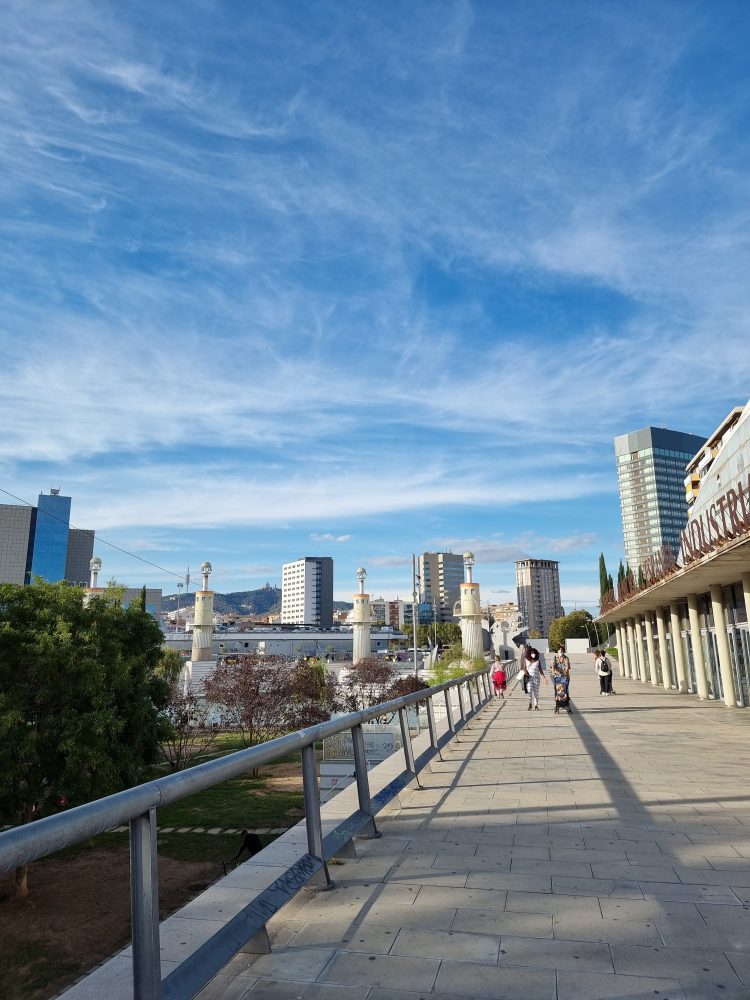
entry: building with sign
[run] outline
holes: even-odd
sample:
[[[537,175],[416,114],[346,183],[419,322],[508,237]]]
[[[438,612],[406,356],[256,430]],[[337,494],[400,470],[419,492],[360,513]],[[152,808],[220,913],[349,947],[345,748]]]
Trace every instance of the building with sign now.
[[[697,451],[704,446],[705,438],[664,428],[649,427],[616,437],[614,441],[626,560],[634,572],[655,552],[665,545],[670,545],[676,552],[679,544],[679,535],[687,520],[687,506],[684,483],[686,467]]]
[[[648,571],[642,587],[632,585],[621,594],[612,595],[603,603],[601,619],[616,628],[621,673],[644,682],[698,695],[700,699],[722,699],[727,706],[748,707],[750,703],[750,633],[747,620],[750,606],[750,401],[739,413],[735,409],[688,462],[685,486],[692,494],[688,520],[679,535],[679,555],[675,561],[665,546],[663,558],[658,555],[648,562]]]
[[[47,582],[66,581],[85,588],[88,581],[89,565],[93,552],[95,531],[70,528],[71,497],[60,495],[59,489],[52,489],[49,494],[39,494],[37,507],[17,505],[0,504],[0,582],[22,585],[31,583],[38,577]]]

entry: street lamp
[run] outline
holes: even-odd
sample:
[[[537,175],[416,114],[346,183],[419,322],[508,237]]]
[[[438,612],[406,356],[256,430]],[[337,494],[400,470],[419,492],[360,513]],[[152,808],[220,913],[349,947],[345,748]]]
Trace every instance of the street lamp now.
[[[417,640],[418,628],[418,593],[417,584],[416,557],[413,553],[412,557],[413,579],[412,605],[413,631],[413,655],[415,678],[418,678]]]
[[[433,602],[432,609],[433,613],[434,633],[434,637],[435,647],[437,648],[438,644],[437,633],[437,606]]]

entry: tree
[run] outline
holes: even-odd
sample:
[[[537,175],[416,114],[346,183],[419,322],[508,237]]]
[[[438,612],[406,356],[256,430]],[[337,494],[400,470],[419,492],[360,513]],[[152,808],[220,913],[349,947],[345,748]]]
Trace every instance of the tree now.
[[[178,651],[170,648],[163,648],[161,656],[154,672],[159,676],[163,677],[171,687],[172,683],[177,680],[184,667],[184,660]]]
[[[396,679],[387,690],[385,700],[393,700],[420,691],[428,689],[430,685],[424,681],[410,674]],[[424,704],[424,702],[419,702],[419,704]]]
[[[163,724],[160,715],[169,698],[169,684],[156,674],[163,638],[156,620],[138,607],[121,608],[115,594],[108,593],[85,604],[83,590],[64,584],[48,584],[38,580],[33,586],[0,585],[0,774],[0,814],[24,823],[69,805],[77,805],[140,782],[145,766],[158,760],[158,746]],[[17,898],[29,895],[27,866],[16,871]]]
[[[243,743],[246,747],[328,719],[337,706],[334,682],[319,664],[293,663],[278,657],[260,657],[255,654],[222,660],[204,682],[205,699],[217,707],[224,725],[238,732]]]
[[[565,640],[571,638],[586,638],[590,640],[595,637],[598,643],[598,634],[591,614],[585,610],[575,610],[567,615],[554,619],[550,625],[548,641],[550,648],[555,649],[565,645]]]
[[[211,706],[189,689],[186,692],[178,676],[172,682],[169,702],[164,711],[164,718],[167,724],[160,742],[160,748],[165,761],[173,772],[181,770],[194,758],[207,751],[216,743],[218,732],[208,721]]]
[[[419,646],[433,646],[436,632],[438,645],[449,645],[461,639],[460,625],[453,622],[439,622],[431,624],[419,624],[417,634],[417,641]],[[413,630],[411,622],[403,625],[403,632],[408,638],[408,643],[413,645]]]
[[[600,596],[604,596],[610,588],[609,583],[609,579],[606,567],[605,558],[603,553],[601,553],[599,559],[599,574]]]
[[[390,664],[374,657],[362,659],[351,667],[341,685],[342,706],[346,712],[359,711],[387,700],[387,692],[395,679],[395,673]]]

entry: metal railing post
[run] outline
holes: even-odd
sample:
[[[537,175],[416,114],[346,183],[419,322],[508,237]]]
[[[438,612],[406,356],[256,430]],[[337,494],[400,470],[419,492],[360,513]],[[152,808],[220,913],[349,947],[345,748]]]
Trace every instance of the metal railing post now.
[[[406,768],[406,770],[416,775],[416,770],[414,760],[407,715],[407,709],[402,707],[398,710]]]
[[[436,726],[432,696],[427,698],[426,706],[428,725],[430,737],[431,748],[438,749]]]
[[[462,721],[466,722],[466,712],[465,714],[464,706],[461,681],[456,686],[457,693],[458,697],[459,707],[459,711]]]
[[[375,838],[381,836],[376,826],[372,806],[363,731],[360,723],[351,729],[359,808],[364,813],[370,818],[370,833],[360,833],[360,836]]]
[[[449,731],[455,733],[455,728],[453,720],[453,715],[451,702],[452,700],[452,693],[450,689],[446,689],[443,693],[445,702],[448,726]]]
[[[476,691],[477,699],[477,706],[480,707],[484,704],[484,700],[480,692],[480,686],[479,688],[480,678],[478,677],[474,679]]]
[[[132,940],[133,986],[134,1000],[158,1000],[161,994],[161,969],[160,958],[156,810],[152,808],[130,820],[130,873]]]
[[[308,744],[301,749],[306,830],[308,845],[308,850],[311,856],[323,862],[323,874],[325,878],[325,885],[319,888],[333,888],[334,884],[330,877],[325,859],[323,855],[323,839],[317,771],[314,744]]]
[[[476,710],[474,699],[472,688],[472,680],[466,681],[466,686],[468,694],[470,706],[470,710],[473,714]]]

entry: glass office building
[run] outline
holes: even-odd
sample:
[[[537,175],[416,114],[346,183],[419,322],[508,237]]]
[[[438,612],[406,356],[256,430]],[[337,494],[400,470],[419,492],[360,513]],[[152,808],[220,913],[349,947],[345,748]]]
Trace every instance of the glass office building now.
[[[686,525],[688,507],[685,495],[685,468],[705,443],[705,437],[661,428],[648,427],[637,431],[619,436],[614,439],[626,561],[635,574],[644,561],[666,543],[677,552],[680,542],[680,532]]]
[[[55,490],[49,495],[39,495],[34,529],[33,550],[31,565],[31,582],[39,577],[48,582],[64,580],[67,555],[71,498],[59,495]]]
[[[70,528],[71,497],[60,495],[59,490],[52,489],[49,495],[39,494],[37,507],[0,504],[0,582],[20,585],[33,583],[37,577],[47,582],[66,581],[78,586],[86,586],[89,578],[89,563],[93,554],[95,531]]]

